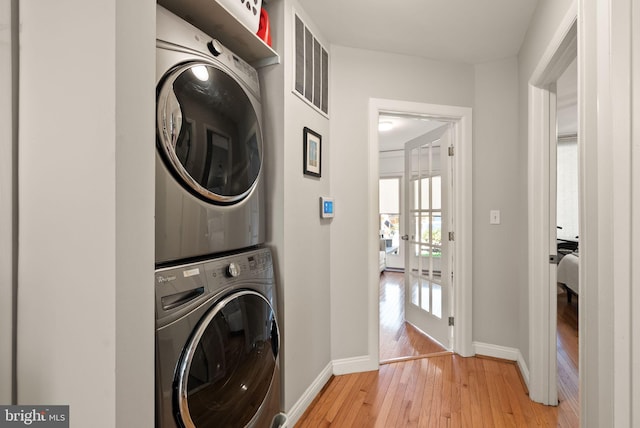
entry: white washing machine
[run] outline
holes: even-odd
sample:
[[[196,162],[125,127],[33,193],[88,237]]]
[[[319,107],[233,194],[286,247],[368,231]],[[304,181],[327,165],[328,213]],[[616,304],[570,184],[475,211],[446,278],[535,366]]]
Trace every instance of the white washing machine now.
[[[271,252],[264,248],[209,260],[156,270],[155,274],[156,302],[156,427],[161,428],[253,427],[258,428],[282,427],[287,418],[280,412],[279,332],[276,314],[277,305]]]
[[[157,98],[156,131],[157,141],[156,164],[156,197],[155,220],[156,265],[160,267],[188,259],[223,253],[264,243],[264,202],[262,173],[263,153],[261,128],[262,120],[259,81],[256,70],[216,40],[160,6],[157,6],[157,29],[156,68]]]

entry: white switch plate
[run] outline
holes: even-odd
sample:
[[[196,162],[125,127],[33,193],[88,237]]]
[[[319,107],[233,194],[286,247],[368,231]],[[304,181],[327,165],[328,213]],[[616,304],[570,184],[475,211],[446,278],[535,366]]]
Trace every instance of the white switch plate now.
[[[501,220],[500,219],[500,211],[498,210],[491,210],[490,213],[490,224],[495,225],[500,224]]]

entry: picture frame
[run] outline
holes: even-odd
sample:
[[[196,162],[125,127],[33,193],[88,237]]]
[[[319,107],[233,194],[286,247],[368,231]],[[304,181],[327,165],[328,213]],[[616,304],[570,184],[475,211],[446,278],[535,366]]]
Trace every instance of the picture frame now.
[[[315,177],[321,177],[322,144],[322,136],[316,132],[307,127],[304,127],[303,132],[303,174]]]

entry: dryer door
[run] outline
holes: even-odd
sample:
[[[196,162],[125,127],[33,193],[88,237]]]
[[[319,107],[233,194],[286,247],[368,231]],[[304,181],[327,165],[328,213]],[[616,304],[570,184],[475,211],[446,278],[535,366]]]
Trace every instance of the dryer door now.
[[[193,194],[206,201],[222,204],[232,204],[245,198],[255,186],[259,176],[262,160],[262,143],[260,125],[256,108],[242,86],[228,74],[208,63],[193,62],[180,65],[169,71],[158,87],[157,112],[157,145],[164,161],[175,177]]]
[[[218,302],[205,314],[192,335],[182,355],[177,373],[177,407],[182,424],[186,427],[206,427],[210,426],[233,427],[245,427],[257,413],[268,394],[272,384],[278,363],[279,334],[274,312],[268,300],[260,294],[252,291],[239,291]]]

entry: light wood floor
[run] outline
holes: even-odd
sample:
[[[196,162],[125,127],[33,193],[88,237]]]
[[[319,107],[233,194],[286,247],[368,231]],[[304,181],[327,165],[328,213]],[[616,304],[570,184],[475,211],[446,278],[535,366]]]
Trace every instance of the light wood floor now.
[[[382,365],[375,371],[332,377],[298,422],[295,427],[433,427],[532,427],[545,426],[578,427],[579,406],[577,365],[578,359],[577,331],[577,309],[575,300],[569,307],[563,295],[558,297],[558,368],[560,405],[556,407],[540,405],[530,400],[515,363],[480,357],[464,358],[454,354],[417,358]]]
[[[557,347],[558,351],[557,355],[558,373],[558,394],[560,402],[560,407],[563,411],[562,416],[567,418],[568,426],[576,427],[579,426],[580,403],[579,398],[579,386],[578,363],[579,359],[578,342],[578,312],[577,299],[574,295],[571,305],[567,303],[566,294],[558,294],[558,309],[557,316],[558,320],[557,333]]]
[[[410,324],[404,321],[404,277],[403,273],[385,272],[380,276],[380,350],[380,363],[394,362],[404,359],[428,355],[445,351],[446,349]]]

